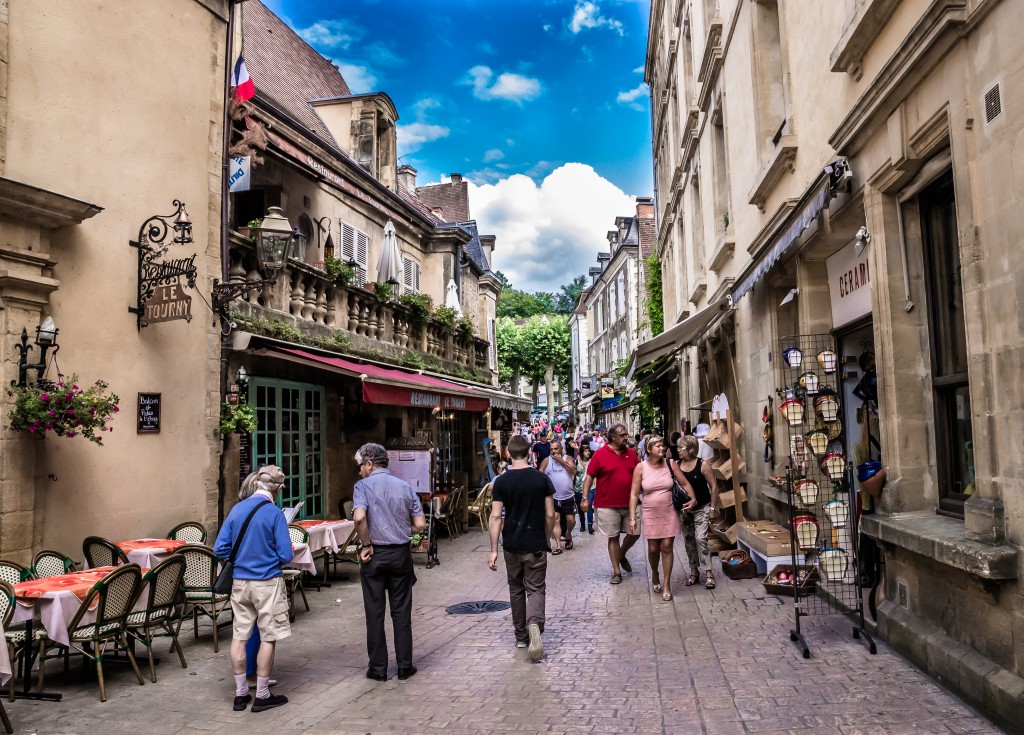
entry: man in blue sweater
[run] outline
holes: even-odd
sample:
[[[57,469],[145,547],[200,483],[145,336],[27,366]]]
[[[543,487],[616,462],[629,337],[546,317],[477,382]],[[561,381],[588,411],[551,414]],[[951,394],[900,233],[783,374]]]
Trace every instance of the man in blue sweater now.
[[[284,696],[270,694],[269,684],[276,642],[290,635],[287,597],[281,567],[294,557],[286,521],[275,501],[285,482],[284,472],[276,466],[265,466],[258,471],[254,484],[255,490],[252,495],[234,506],[220,530],[213,551],[224,560],[229,557],[247,518],[252,517],[241,541],[235,560],[230,602],[233,616],[233,638],[231,648],[231,660],[236,687],[234,702],[234,711],[243,711],[250,700],[245,675],[245,648],[254,624],[258,627],[262,641],[257,658],[257,688],[251,711],[259,712],[283,705],[289,700]]]

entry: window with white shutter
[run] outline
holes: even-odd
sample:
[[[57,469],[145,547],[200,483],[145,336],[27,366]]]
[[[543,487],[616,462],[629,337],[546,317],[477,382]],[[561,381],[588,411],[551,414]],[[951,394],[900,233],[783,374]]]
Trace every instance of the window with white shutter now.
[[[341,233],[341,254],[340,259],[345,262],[355,262],[355,284],[361,286],[367,282],[369,238],[367,234],[349,224],[339,221]]]
[[[489,369],[494,370],[496,365],[496,344],[495,321],[492,317],[488,317],[487,322],[487,336],[489,343],[488,349]]]
[[[620,272],[617,279],[618,283],[617,295],[618,299],[618,315],[625,315],[626,311],[626,298],[625,300],[626,293],[625,274]]]
[[[415,260],[411,258],[403,256],[403,293],[420,293],[420,264]]]

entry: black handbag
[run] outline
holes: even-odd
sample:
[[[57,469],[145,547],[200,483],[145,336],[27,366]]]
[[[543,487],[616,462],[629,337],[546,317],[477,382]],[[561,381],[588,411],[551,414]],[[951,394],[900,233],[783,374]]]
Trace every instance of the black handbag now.
[[[252,519],[258,510],[265,505],[270,504],[271,500],[265,500],[257,504],[249,514],[243,524],[232,548],[229,558],[223,563],[216,579],[213,585],[213,591],[217,594],[230,594],[233,581],[233,572],[234,564],[240,545],[242,539]]]
[[[681,512],[685,504],[690,502],[690,498],[671,471],[671,459],[670,462],[670,473],[672,477],[672,483],[671,496],[673,506],[677,512]]]

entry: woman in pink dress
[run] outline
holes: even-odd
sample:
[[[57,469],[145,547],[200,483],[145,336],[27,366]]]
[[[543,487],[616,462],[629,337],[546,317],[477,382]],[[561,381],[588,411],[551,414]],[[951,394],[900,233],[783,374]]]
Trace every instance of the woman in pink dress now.
[[[636,512],[642,492],[642,532],[647,541],[654,593],[662,593],[662,599],[667,602],[672,600],[671,579],[673,560],[674,539],[681,531],[679,516],[672,503],[672,475],[665,458],[665,445],[662,437],[650,436],[647,443],[648,458],[637,465],[634,471],[630,501],[630,533],[636,533]],[[658,567],[659,554],[661,561],[661,578]]]

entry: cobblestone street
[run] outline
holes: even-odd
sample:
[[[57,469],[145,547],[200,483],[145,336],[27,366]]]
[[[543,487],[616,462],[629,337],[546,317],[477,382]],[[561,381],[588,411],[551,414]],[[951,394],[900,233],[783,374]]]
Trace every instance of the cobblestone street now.
[[[260,714],[231,710],[232,682],[223,638],[220,654],[214,655],[208,627],[196,643],[187,624],[181,633],[189,669],[182,669],[161,640],[157,682],[138,686],[128,668],[110,666],[107,680],[108,702],[100,703],[95,681],[77,679],[64,685],[55,662],[46,685],[64,691],[63,703],[17,701],[7,705],[17,732],[42,735],[145,732],[149,735],[202,732],[299,734],[528,733],[844,733],[999,733],[998,729],[880,643],[876,657],[852,637],[845,618],[813,619],[804,627],[813,658],[805,661],[787,635],[792,619],[792,606],[764,593],[758,579],[734,583],[720,576],[717,590],[683,586],[685,564],[675,564],[673,603],[652,595],[639,546],[629,552],[635,573],[611,587],[603,538],[584,535],[573,550],[549,560],[545,659],[532,666],[525,650],[515,650],[509,613],[465,616],[446,615],[444,607],[464,600],[508,599],[502,566],[497,574],[486,570],[486,536],[474,529],[455,542],[441,540],[441,566],[426,571],[419,556],[414,617],[416,677],[401,683],[394,677],[385,684],[367,680],[362,605],[355,567],[346,566],[348,577],[319,592],[308,591],[312,612],[299,612],[292,637],[279,646],[274,674],[280,681],[275,692],[289,696],[289,705]]]

